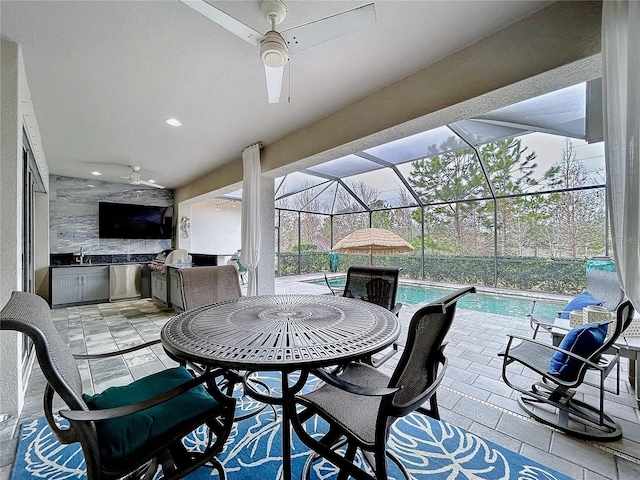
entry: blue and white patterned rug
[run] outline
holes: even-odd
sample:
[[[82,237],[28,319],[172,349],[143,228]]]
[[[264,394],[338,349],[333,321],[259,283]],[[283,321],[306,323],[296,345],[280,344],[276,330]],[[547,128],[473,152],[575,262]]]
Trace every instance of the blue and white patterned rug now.
[[[570,478],[447,422],[439,422],[418,414],[412,414],[394,424],[388,447],[399,457],[415,480],[454,479],[494,480],[511,479],[526,480],[545,479],[571,480]],[[257,415],[235,424],[223,453],[218,457],[224,466],[229,480],[278,480],[282,478],[281,436],[279,423],[274,420],[274,412],[269,407]],[[64,446],[58,443],[44,418],[22,424],[18,447],[11,480],[31,480],[36,479],[61,480],[85,478],[84,458],[78,444]],[[310,451],[293,433],[292,454],[292,477],[297,480]],[[311,479],[330,480],[336,478],[337,470],[329,462],[315,462]],[[192,480],[218,479],[217,473],[207,468],[202,468],[185,478]],[[195,446],[206,441],[206,431],[197,431],[186,438],[186,443]],[[402,476],[392,462],[389,462],[389,479],[400,480]],[[241,401],[237,407],[241,412],[256,408],[255,402]],[[326,425],[308,421],[308,427],[321,432]],[[273,384],[279,383],[272,378]]]

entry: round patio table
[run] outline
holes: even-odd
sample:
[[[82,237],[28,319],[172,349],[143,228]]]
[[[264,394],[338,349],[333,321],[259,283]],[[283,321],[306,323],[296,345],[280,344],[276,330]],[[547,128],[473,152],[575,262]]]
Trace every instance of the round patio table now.
[[[368,357],[392,344],[398,337],[400,330],[398,318],[387,309],[361,300],[325,295],[270,295],[264,296],[245,297],[188,310],[171,319],[162,329],[161,338],[165,350],[176,358],[208,366],[251,371],[279,371],[282,375],[282,397],[260,396],[260,400],[282,405],[283,475],[285,479],[291,478],[290,443],[290,425],[289,420],[295,394],[302,388],[310,370]],[[300,380],[290,387],[288,374],[300,370]]]

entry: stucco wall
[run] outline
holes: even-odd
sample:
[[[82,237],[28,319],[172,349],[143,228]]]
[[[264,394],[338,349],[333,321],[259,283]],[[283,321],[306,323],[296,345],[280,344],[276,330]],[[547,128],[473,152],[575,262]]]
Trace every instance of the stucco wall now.
[[[17,260],[21,251],[18,232],[18,220],[20,216],[18,201],[22,183],[18,174],[20,158],[18,112],[19,108],[18,91],[18,72],[20,61],[20,52],[17,44],[2,40],[0,53],[1,63],[0,75],[1,89],[1,106],[0,143],[2,147],[0,153],[2,174],[0,181],[0,305],[4,305],[9,298],[12,291],[20,288],[21,284]],[[0,413],[9,413],[15,415],[21,407],[18,391],[21,391],[18,366],[18,337],[17,333],[0,331],[0,369],[2,373],[0,381]]]
[[[222,255],[231,255],[241,248],[241,218],[242,206],[239,201],[233,207],[233,203],[225,203],[216,208],[216,205],[206,201],[202,201],[191,205],[191,212],[190,221],[191,225],[190,234],[190,252],[195,253]]]
[[[0,94],[1,107],[0,140],[0,227],[0,306],[4,306],[13,291],[22,289],[22,220],[23,170],[22,149],[23,131],[26,131],[36,162],[36,167],[43,180],[45,189],[48,189],[48,170],[26,77],[23,60],[19,45],[2,38],[0,54],[1,65],[0,80],[2,87]],[[22,407],[24,386],[20,369],[21,341],[17,333],[2,331],[0,338],[0,413],[18,414]],[[42,281],[43,271],[48,265],[49,236],[42,232],[48,232],[48,214],[43,197],[47,196],[46,192],[37,196],[34,209],[37,224],[34,239],[36,284]]]

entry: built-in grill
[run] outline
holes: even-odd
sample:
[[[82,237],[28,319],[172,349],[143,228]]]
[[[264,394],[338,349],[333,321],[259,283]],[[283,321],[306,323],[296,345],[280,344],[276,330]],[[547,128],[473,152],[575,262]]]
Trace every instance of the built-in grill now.
[[[168,256],[173,250],[169,249],[161,252],[153,259],[149,265],[150,270],[156,272],[166,274],[166,260]]]

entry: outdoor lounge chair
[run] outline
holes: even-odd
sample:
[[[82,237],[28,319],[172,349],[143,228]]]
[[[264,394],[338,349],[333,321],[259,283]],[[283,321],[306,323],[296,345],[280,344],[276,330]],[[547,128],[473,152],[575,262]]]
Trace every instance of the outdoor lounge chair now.
[[[322,456],[341,470],[339,478],[374,479],[383,480],[387,478],[386,455],[398,466],[407,479],[411,478],[401,462],[386,449],[391,426],[397,419],[416,411],[439,420],[436,390],[444,376],[447,364],[443,341],[453,321],[458,299],[467,294],[476,292],[474,287],[466,287],[421,308],[413,316],[409,326],[407,344],[391,378],[377,369],[361,362],[348,363],[338,377],[319,369],[311,371],[325,383],[312,392],[296,396],[296,405],[304,408],[293,408],[292,423],[299,438],[316,453],[309,457],[303,470],[302,479],[307,478],[312,463]],[[307,434],[303,424],[313,420],[315,414],[329,423],[329,431],[320,439]],[[375,473],[374,477],[353,463],[358,448]],[[346,453],[343,457],[337,450],[346,445]]]
[[[391,267],[365,266],[350,266],[347,271],[346,281],[342,296],[346,297],[359,299],[382,306],[398,316],[403,303],[395,302],[396,298],[401,268]],[[394,355],[398,350],[398,346],[394,343],[387,352],[378,358],[371,358],[368,363],[377,367],[381,365]],[[325,273],[325,281],[334,295],[337,292],[331,287]]]
[[[589,305],[601,305],[611,312],[615,311],[624,299],[624,293],[619,283],[616,273],[602,270],[591,270],[587,275],[587,286],[586,291],[574,299],[566,306],[564,311],[557,312],[557,318],[564,315],[567,319],[570,311],[576,309],[581,309]],[[554,325],[555,318],[535,313],[535,300],[532,309],[528,316],[531,326],[534,331],[532,338],[535,339],[540,329],[541,328],[550,333]]]
[[[233,265],[236,269],[242,283],[243,285],[246,281],[247,271],[247,268],[241,263],[239,259],[237,259],[231,258],[227,263],[227,265]]]
[[[17,331],[26,335],[33,341],[38,360],[47,381],[44,393],[44,410],[49,426],[61,444],[79,442],[83,451],[88,479],[114,479],[132,474],[136,478],[153,478],[158,466],[162,465],[162,479],[174,479],[181,478],[203,465],[212,466],[224,479],[224,469],[215,456],[221,452],[233,426],[235,400],[223,394],[216,388],[214,378],[224,372],[211,370],[196,378],[183,367],[171,368],[137,380],[126,386],[112,387],[97,395],[83,395],[81,377],[75,359],[95,359],[128,353],[158,342],[152,342],[112,353],[93,355],[79,355],[74,357],[51,321],[49,307],[42,298],[30,293],[15,292],[0,313],[0,329]],[[185,449],[182,438],[200,428],[208,428],[208,439],[197,452]],[[53,404],[54,392],[65,402],[67,408],[58,413],[68,422],[68,427],[60,426],[54,415]]]
[[[510,335],[505,352],[500,354],[504,356],[502,376],[506,384],[521,394],[517,403],[534,419],[563,431],[570,435],[587,440],[614,441],[621,437],[623,429],[604,413],[605,379],[615,367],[619,378],[619,353],[614,343],[632,321],[634,310],[630,302],[626,300],[618,307],[614,323],[609,322],[608,329],[613,332],[607,338],[607,322],[581,325],[568,332],[559,347],[545,344],[537,340]],[[577,398],[576,391],[584,383],[597,389],[599,397],[599,406],[593,406]],[[541,380],[527,388],[522,386],[522,372],[520,368],[509,372],[508,366],[516,363],[542,376]],[[596,383],[587,381],[589,374],[598,376]]]

